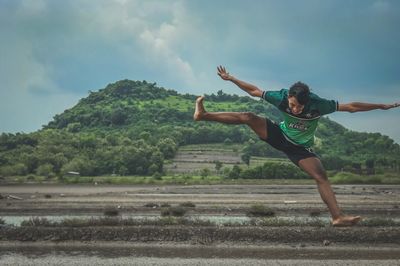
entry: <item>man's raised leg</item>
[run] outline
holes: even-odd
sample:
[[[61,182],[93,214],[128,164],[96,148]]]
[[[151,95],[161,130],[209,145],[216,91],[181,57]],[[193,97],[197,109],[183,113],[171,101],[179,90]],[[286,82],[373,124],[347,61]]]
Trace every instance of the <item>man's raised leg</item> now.
[[[204,99],[204,96],[202,96],[196,99],[196,107],[195,112],[193,117],[195,121],[199,121],[203,120],[210,121],[214,121],[229,124],[245,124],[249,126],[260,138],[265,139],[267,138],[267,131],[266,122],[265,118],[260,117],[250,112],[207,112],[204,107],[203,103]]]

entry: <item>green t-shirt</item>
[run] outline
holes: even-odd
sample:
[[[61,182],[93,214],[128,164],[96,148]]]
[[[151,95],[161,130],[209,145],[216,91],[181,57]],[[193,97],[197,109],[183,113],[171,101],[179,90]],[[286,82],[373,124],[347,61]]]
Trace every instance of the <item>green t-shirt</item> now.
[[[301,114],[297,115],[292,114],[288,104],[288,89],[283,89],[279,91],[264,91],[262,97],[265,100],[278,108],[283,115],[283,120],[280,124],[281,129],[288,140],[294,143],[308,148],[312,146],[314,142],[314,136],[318,125],[318,121],[321,116],[337,111],[338,107],[338,102],[334,100],[329,100],[321,98],[315,94],[310,93],[310,101],[305,105]]]

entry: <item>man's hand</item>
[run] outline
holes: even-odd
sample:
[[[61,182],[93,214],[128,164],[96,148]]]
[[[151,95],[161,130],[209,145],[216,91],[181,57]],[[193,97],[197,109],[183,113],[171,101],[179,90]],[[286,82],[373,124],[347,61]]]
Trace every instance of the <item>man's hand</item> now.
[[[221,66],[217,67],[218,72],[217,74],[224,80],[231,80],[232,78],[226,70],[225,67]]]
[[[339,104],[338,111],[356,112],[365,111],[369,111],[378,109],[385,110],[398,107],[400,106],[400,103],[388,104],[381,104],[367,103],[353,102],[351,103],[343,104]]]
[[[393,108],[399,107],[400,105],[400,103],[395,103],[393,104],[386,104],[382,105],[381,109],[386,110]]]
[[[223,66],[218,66],[220,67],[217,67],[218,72],[216,73],[224,80],[228,80],[232,82],[238,86],[240,88],[252,96],[257,97],[262,97],[263,91],[262,91],[257,87],[256,86],[246,82],[240,80],[230,75]]]

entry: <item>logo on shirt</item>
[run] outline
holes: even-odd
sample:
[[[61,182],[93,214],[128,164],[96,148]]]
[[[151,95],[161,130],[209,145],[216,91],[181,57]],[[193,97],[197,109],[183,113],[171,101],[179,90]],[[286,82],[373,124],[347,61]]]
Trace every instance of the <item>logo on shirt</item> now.
[[[312,119],[320,117],[320,115],[319,111],[315,110],[311,110],[310,112],[304,114],[294,115],[290,109],[291,108],[286,108],[286,113],[290,114],[296,117],[301,118]]]
[[[288,127],[294,129],[301,130],[299,131],[304,131],[308,130],[308,128],[304,121],[299,121],[297,122],[293,122],[288,124]]]
[[[313,115],[310,113],[308,113],[304,116],[307,118],[311,118]]]

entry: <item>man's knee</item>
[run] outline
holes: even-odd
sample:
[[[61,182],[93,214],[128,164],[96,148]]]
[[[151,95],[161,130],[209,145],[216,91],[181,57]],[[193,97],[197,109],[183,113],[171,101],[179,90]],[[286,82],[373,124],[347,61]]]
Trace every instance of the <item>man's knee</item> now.
[[[247,124],[249,124],[256,121],[258,117],[254,113],[250,112],[242,112],[241,114],[243,122]]]
[[[328,182],[328,179],[326,173],[319,173],[317,174],[313,174],[312,177],[314,178],[317,183],[322,184]]]

